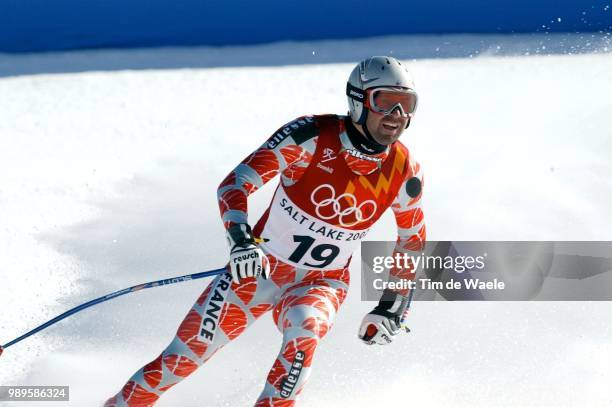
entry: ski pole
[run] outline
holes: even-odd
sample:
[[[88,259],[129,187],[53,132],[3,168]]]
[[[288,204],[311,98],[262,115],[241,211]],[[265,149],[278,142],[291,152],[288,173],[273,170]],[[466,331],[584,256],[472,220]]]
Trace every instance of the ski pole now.
[[[400,310],[402,310],[400,315],[402,315],[400,322],[400,327],[409,333],[410,329],[405,325],[405,316],[406,312],[410,309],[411,304],[414,293],[415,288],[411,288],[407,299],[405,297],[400,305]]]
[[[178,283],[212,276],[223,273],[226,269],[225,267],[220,268],[208,271],[171,278],[159,280],[138,285],[123,289],[95,299],[75,307],[52,319],[33,329],[19,337],[5,344],[0,346],[0,356],[3,350],[52,325],[74,314],[92,306],[118,297],[123,295],[150,288]]]

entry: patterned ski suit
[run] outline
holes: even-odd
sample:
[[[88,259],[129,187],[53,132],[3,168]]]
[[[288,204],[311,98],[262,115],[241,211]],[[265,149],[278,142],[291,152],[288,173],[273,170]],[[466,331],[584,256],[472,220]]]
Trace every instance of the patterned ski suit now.
[[[293,406],[311,372],[314,354],[320,341],[330,329],[349,287],[348,265],[353,251],[372,225],[389,206],[393,209],[398,227],[397,251],[420,250],[425,239],[425,228],[420,203],[422,179],[420,168],[403,145],[397,142],[379,154],[365,154],[350,141],[357,131],[345,116],[325,115],[301,117],[281,128],[258,149],[241,162],[220,184],[218,194],[221,215],[226,229],[238,223],[247,223],[247,196],[280,173],[281,180],[269,207],[254,227],[254,234],[269,240],[261,245],[271,264],[271,278],[246,278],[238,284],[232,282],[229,272],[216,277],[199,297],[179,327],[175,338],[159,356],[136,372],[116,396],[107,401],[106,406],[152,406],[164,392],[189,375],[265,313],[272,310],[273,319],[283,338],[281,349],[269,373],[256,407],[273,406],[280,407]],[[407,270],[391,270],[397,278],[412,278]]]

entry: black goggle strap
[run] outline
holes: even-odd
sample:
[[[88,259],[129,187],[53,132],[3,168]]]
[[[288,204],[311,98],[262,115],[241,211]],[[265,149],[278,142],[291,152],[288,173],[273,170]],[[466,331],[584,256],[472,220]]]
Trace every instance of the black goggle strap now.
[[[352,85],[348,82],[347,81],[346,94],[347,96],[357,101],[364,103],[366,100],[366,92],[363,90]]]

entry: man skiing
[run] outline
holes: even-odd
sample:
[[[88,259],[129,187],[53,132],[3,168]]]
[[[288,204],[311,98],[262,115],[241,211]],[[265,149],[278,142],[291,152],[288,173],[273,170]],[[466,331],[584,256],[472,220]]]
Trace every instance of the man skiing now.
[[[216,277],[197,300],[179,327],[175,338],[161,354],[134,374],[117,394],[107,401],[105,406],[152,406],[164,392],[189,375],[265,313],[272,311],[273,319],[283,337],[281,349],[267,377],[264,388],[255,405],[280,407],[293,406],[311,372],[315,349],[330,329],[349,287],[348,267],[352,253],[371,227],[388,207],[392,207],[398,226],[397,252],[421,250],[425,239],[425,229],[421,207],[423,172],[406,147],[397,140],[410,123],[417,105],[417,96],[409,70],[399,61],[390,57],[372,57],[359,63],[350,75],[346,90],[350,110],[348,116],[326,115],[301,117],[285,125],[231,171],[218,188],[218,200],[230,247],[229,271]],[[357,334],[365,344],[388,344],[401,331],[400,322],[404,315],[407,292],[385,290],[377,307],[365,316]],[[252,230],[247,220],[247,197],[279,173],[280,181],[269,207]],[[411,269],[392,269],[391,274],[394,279],[415,277]]]

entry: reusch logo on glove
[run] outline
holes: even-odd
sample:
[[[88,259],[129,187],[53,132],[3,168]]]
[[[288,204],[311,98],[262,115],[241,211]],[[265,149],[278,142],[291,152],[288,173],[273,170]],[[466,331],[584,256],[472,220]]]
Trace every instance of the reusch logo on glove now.
[[[302,370],[305,357],[305,353],[302,351],[297,351],[290,370],[288,376],[282,380],[281,385],[280,397],[285,399],[289,398],[294,389]]]
[[[208,302],[204,306],[206,310],[203,317],[199,336],[199,340],[207,344],[211,344],[213,343],[219,320],[222,306],[227,295],[232,280],[231,276],[227,273],[222,275],[218,282],[213,288],[213,293]]]
[[[238,263],[246,260],[259,258],[259,255],[257,251],[251,251],[250,253],[237,256],[233,258],[234,263]]]

